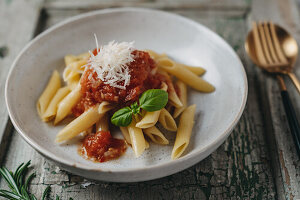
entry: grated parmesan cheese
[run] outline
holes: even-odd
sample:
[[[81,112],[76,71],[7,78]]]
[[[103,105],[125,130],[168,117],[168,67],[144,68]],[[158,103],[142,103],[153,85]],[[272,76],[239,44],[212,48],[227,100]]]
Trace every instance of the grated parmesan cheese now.
[[[87,65],[90,68],[95,71],[99,79],[101,79],[104,83],[116,88],[126,89],[126,86],[130,84],[130,79],[129,68],[127,64],[134,61],[133,55],[131,54],[134,49],[133,46],[133,42],[124,42],[118,43],[114,41],[109,42],[107,45],[102,46],[98,49],[98,42],[95,34],[95,38],[98,52],[99,52],[96,56],[91,52],[88,53],[91,55]],[[91,77],[88,78],[91,79]]]

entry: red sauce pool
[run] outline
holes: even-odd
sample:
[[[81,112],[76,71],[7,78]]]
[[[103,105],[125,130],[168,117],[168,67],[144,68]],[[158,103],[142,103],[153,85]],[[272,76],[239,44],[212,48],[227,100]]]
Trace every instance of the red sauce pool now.
[[[126,142],[123,140],[112,138],[112,137],[109,131],[100,131],[96,133],[88,135],[83,139],[82,144],[79,150],[79,152],[82,156],[86,157],[91,160],[98,162],[104,162],[110,160],[115,159],[123,155],[127,148]]]

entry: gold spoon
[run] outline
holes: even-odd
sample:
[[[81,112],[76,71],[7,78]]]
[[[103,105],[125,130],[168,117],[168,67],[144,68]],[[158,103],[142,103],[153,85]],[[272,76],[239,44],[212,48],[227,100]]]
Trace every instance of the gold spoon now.
[[[298,54],[298,46],[296,41],[286,30],[279,26],[269,22],[264,23],[257,23],[258,29],[258,33],[261,39],[262,38],[260,33],[264,32],[267,45],[267,50],[269,50],[269,59],[271,60],[266,60],[266,62],[262,64],[260,57],[264,56],[268,59],[267,51],[258,53],[256,48],[254,44],[255,44],[254,36],[255,34],[255,29],[249,32],[248,36],[247,36],[245,44],[245,48],[249,56],[254,63],[265,70],[272,73],[279,73],[288,75],[293,82],[297,89],[300,94],[300,82],[292,71],[296,61]],[[268,44],[273,44],[273,50],[274,48],[273,55],[271,49]],[[263,29],[264,31],[259,32]]]
[[[298,47],[295,39],[290,36],[285,30],[278,26],[277,26],[270,22],[259,23],[253,22],[253,30],[249,32],[249,33],[246,39],[245,46],[246,51],[254,63],[263,69],[271,73],[277,74],[278,82],[280,87],[282,99],[286,114],[288,120],[291,133],[294,139],[295,144],[298,155],[300,159],[300,126],[293,106],[288,94],[284,81],[279,73],[288,74],[293,81],[299,92],[300,92],[300,86],[299,82],[296,77],[292,72],[292,69],[295,63],[297,57],[298,51]]]

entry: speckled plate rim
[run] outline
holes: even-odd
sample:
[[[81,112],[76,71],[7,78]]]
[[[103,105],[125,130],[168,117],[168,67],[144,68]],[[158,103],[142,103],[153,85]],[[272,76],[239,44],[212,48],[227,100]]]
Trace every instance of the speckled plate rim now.
[[[9,72],[5,87],[5,100],[10,118],[15,128],[25,140],[29,144],[36,150],[49,159],[66,166],[73,167],[83,170],[107,172],[111,173],[114,172],[122,173],[155,169],[163,168],[165,169],[186,161],[191,159],[195,160],[175,171],[174,173],[181,171],[191,166],[200,161],[209,155],[221,145],[229,135],[239,120],[244,110],[247,101],[248,89],[247,77],[242,63],[237,55],[229,44],[214,32],[208,28],[192,20],[182,16],[163,11],[143,8],[134,8],[128,7],[126,8],[112,8],[94,11],[78,15],[67,19],[55,25],[41,33],[27,44],[15,59]],[[242,102],[239,108],[239,112],[235,113],[234,119],[224,132],[217,137],[215,141],[205,146],[200,150],[186,154],[185,156],[175,160],[171,160],[168,162],[144,167],[134,168],[124,170],[120,169],[115,169],[111,170],[89,167],[80,163],[72,162],[65,159],[48,151],[28,137],[21,127],[19,127],[17,121],[14,116],[11,109],[12,106],[9,101],[8,96],[8,86],[10,83],[10,78],[12,73],[22,54],[28,50],[33,44],[52,32],[53,31],[67,24],[86,18],[98,15],[116,12],[137,12],[135,11],[144,12],[151,12],[163,15],[169,15],[199,28],[204,29],[211,34],[211,37],[223,44],[239,63],[242,72],[243,82],[241,86],[243,89],[243,95]],[[204,156],[200,154],[204,154]]]

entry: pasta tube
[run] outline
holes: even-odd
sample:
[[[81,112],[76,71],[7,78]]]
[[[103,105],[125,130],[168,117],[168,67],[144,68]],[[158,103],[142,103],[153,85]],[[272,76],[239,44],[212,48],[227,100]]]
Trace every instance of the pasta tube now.
[[[81,88],[80,84],[78,84],[75,89],[70,92],[58,105],[57,113],[54,121],[54,125],[56,124],[65,118],[70,112],[73,106],[80,100],[81,96],[80,90]]]
[[[160,114],[160,110],[152,112],[146,112],[145,116],[143,117],[141,121],[139,121],[136,125],[136,127],[141,128],[146,128],[153,127],[157,122]]]
[[[83,53],[76,56],[74,55],[67,55],[64,57],[65,65],[67,66],[73,62],[75,62],[81,60],[87,60],[89,58],[90,54],[87,52],[85,53]]]
[[[98,112],[98,108],[99,104],[96,104],[98,105],[92,107],[79,116],[61,130],[56,137],[56,142],[62,142],[73,138],[80,134],[82,132],[88,129],[94,124],[98,121],[101,120],[99,119],[105,115]]]
[[[182,104],[177,94],[176,93],[174,86],[170,77],[167,72],[161,70],[157,73],[163,74],[166,79],[166,83],[168,87],[167,93],[168,92],[169,103],[174,106],[177,107],[182,107]]]
[[[115,107],[109,103],[110,102],[104,101],[102,102],[101,102],[100,106],[99,104],[98,112],[102,114],[103,113],[105,113]]]
[[[207,71],[203,68],[199,67],[195,67],[187,65],[186,65],[179,63],[176,62],[176,64],[181,65],[186,68],[188,69],[192,72],[199,76],[200,75],[202,75]],[[164,54],[160,54],[152,50],[144,50],[149,53],[151,57],[155,60],[163,58],[168,58],[167,54],[163,53]]]
[[[101,131],[108,131],[109,129],[108,119],[108,115],[104,115],[96,124],[96,132]]]
[[[160,114],[160,110],[152,112],[146,112],[146,113],[142,119],[142,120],[139,121],[136,125],[136,127],[141,128],[146,128],[153,127],[157,122]],[[161,88],[162,90],[167,91],[168,86],[167,85],[167,84],[163,82]]]
[[[101,107],[101,104],[107,104],[107,102],[102,102],[100,105],[98,104],[92,107],[83,113],[78,117],[75,119],[60,131],[56,137],[56,142],[62,142],[71,139],[75,137],[82,132],[88,129],[94,124],[100,120],[106,113],[109,110],[106,110],[106,112],[99,113],[99,107]]]
[[[143,129],[143,132],[155,143],[164,145],[169,144],[169,142],[167,138],[165,138],[165,137],[161,132],[161,131],[154,126],[146,129]]]
[[[176,159],[180,157],[185,150],[189,143],[194,123],[194,118],[196,106],[195,104],[186,108],[181,115],[178,129],[176,137],[174,146],[172,152],[171,157],[172,159]]]
[[[177,65],[181,65],[189,70],[195,74],[199,76],[203,75],[206,71],[204,68],[191,66],[178,63],[177,64]]]
[[[93,126],[90,127],[86,130],[82,132],[82,135],[83,137],[87,135],[92,133],[93,131]]]
[[[67,55],[64,57],[65,65],[67,66],[73,62],[75,62],[77,59],[75,55]]]
[[[148,50],[148,49],[144,51],[148,52],[151,57],[155,60],[160,58],[167,57],[167,54],[163,53],[164,54],[160,54],[152,50]]]
[[[127,128],[128,128],[128,132],[130,137],[131,144],[134,152],[135,152],[136,157],[138,157],[143,153],[146,148],[146,141],[143,134],[142,129],[136,127],[136,123],[134,118],[131,123]]]
[[[175,76],[179,79],[181,80],[188,85],[197,90],[203,92],[211,92],[215,90],[214,86],[202,79],[181,65],[179,65],[170,59],[168,58],[163,58],[158,60],[158,66],[169,73]]]
[[[168,111],[164,108],[161,111],[161,112],[158,120],[166,130],[172,131],[176,131],[177,130],[177,126],[175,121],[174,119]]]
[[[81,67],[87,64],[87,61],[85,60],[81,60],[73,62],[66,66],[65,70],[64,68],[63,77],[64,81],[67,82],[68,85],[70,85],[75,82],[79,82],[80,78],[80,76],[83,72],[85,70]]]
[[[58,90],[52,99],[45,113],[44,114],[42,119],[46,122],[52,120],[55,116],[57,111],[57,107],[59,103],[70,91],[71,90],[67,87],[63,87]]]
[[[150,146],[149,142],[145,139],[145,149],[148,149]]]
[[[38,113],[41,119],[43,119],[43,116],[51,100],[57,91],[61,86],[61,83],[59,73],[55,70],[52,74],[52,75],[45,89],[40,97],[37,102],[37,105],[36,103]]]
[[[179,79],[176,83],[176,85],[179,91],[179,98],[183,105],[183,106],[179,108],[175,108],[173,115],[174,118],[177,118],[183,111],[187,106],[187,89],[186,85],[181,81]]]
[[[124,138],[128,144],[132,144],[131,143],[130,137],[127,127],[120,127],[120,129],[124,137]]]

